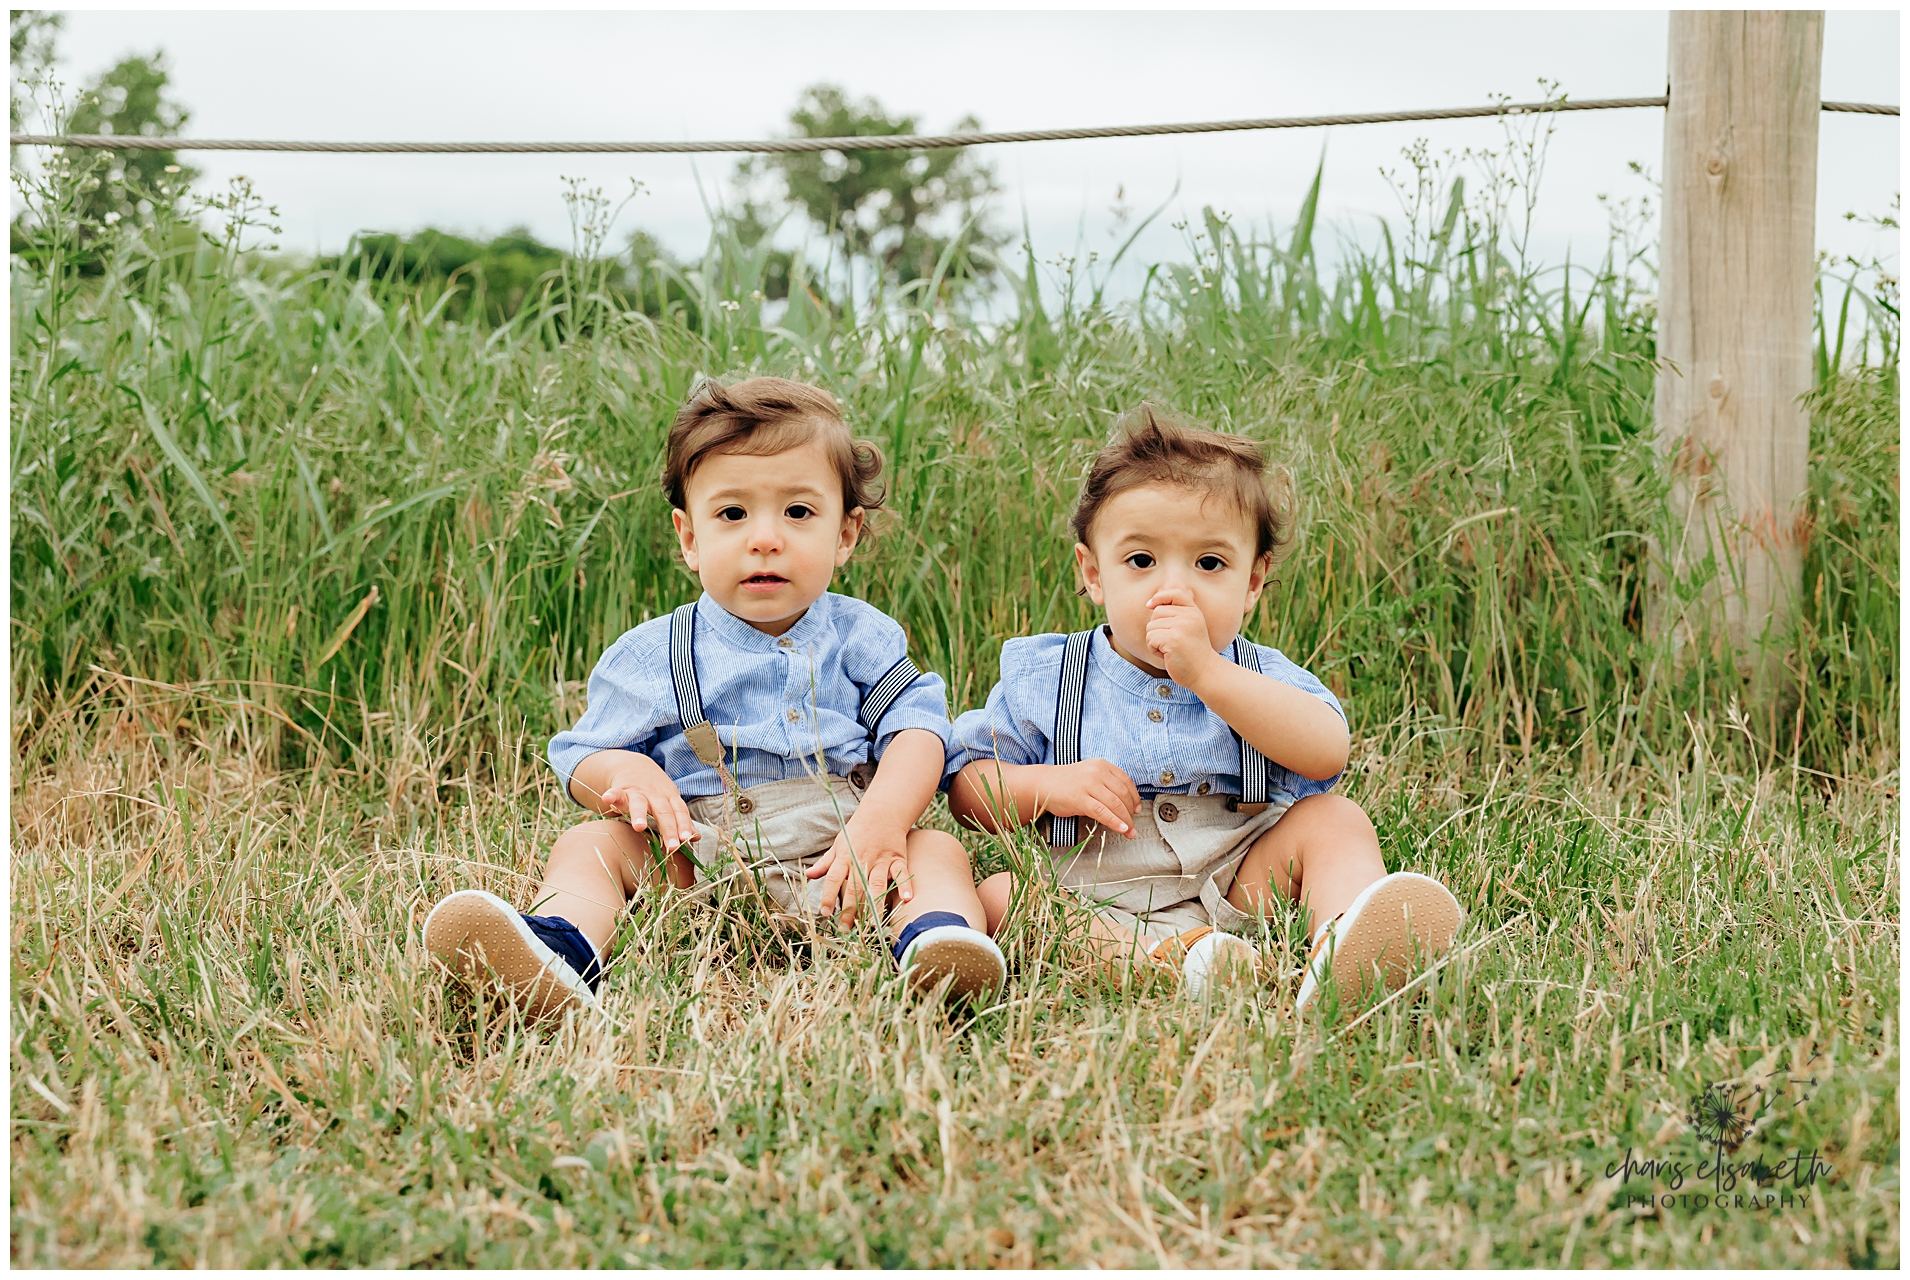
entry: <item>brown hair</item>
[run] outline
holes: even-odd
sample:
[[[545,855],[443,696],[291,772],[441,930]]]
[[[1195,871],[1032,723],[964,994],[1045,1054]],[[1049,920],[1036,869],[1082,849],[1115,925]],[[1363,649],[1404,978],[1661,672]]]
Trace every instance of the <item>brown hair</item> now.
[[[852,438],[832,395],[817,386],[765,375],[727,385],[714,379],[703,380],[678,412],[669,432],[660,482],[673,508],[685,508],[687,480],[707,457],[719,453],[768,456],[815,442],[822,443],[841,479],[844,512],[860,507],[871,514],[882,505],[886,492],[876,482],[884,464],[880,449],[873,443]]]
[[[1282,467],[1270,470],[1262,448],[1248,439],[1203,429],[1177,420],[1146,402],[1117,421],[1113,440],[1095,455],[1070,522],[1077,541],[1087,545],[1093,522],[1107,501],[1124,491],[1149,484],[1170,483],[1229,498],[1255,529],[1256,560],[1284,549],[1291,542],[1294,505],[1290,479]]]

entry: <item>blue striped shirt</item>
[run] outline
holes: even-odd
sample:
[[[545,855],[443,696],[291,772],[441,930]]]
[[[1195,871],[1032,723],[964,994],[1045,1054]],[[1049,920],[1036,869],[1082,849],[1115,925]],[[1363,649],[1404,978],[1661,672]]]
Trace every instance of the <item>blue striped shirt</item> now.
[[[864,601],[827,592],[781,637],[766,635],[703,595],[696,605],[695,666],[703,709],[724,747],[725,762],[742,788],[818,773],[818,754],[825,772],[841,775],[867,758],[867,733],[857,718],[863,696],[906,654],[907,638],[897,622]],[[686,798],[722,794],[721,775],[700,761],[682,732],[669,662],[671,619],[667,613],[626,632],[603,655],[589,677],[587,709],[575,726],[550,740],[548,758],[567,794],[574,769],[591,753],[609,748],[641,752],[660,765]],[[946,742],[950,731],[942,677],[924,672],[894,701],[880,725],[878,756],[897,732],[911,728],[928,729]]]
[[[1165,677],[1153,677],[1114,652],[1104,629],[1097,629],[1090,648],[1079,751],[1082,759],[1106,759],[1129,774],[1142,794],[1240,795],[1240,742],[1228,725],[1189,690]],[[984,707],[963,713],[955,722],[945,768],[944,787],[964,765],[979,759],[997,759],[1010,764],[1054,764],[1055,725],[1065,634],[1048,634],[1007,640],[1001,650],[1001,677]],[[1263,675],[1317,696],[1344,716],[1340,703],[1318,679],[1274,649],[1256,645]],[[1297,799],[1331,790],[1339,777],[1318,782],[1288,770],[1270,757],[1268,764],[1269,799]]]

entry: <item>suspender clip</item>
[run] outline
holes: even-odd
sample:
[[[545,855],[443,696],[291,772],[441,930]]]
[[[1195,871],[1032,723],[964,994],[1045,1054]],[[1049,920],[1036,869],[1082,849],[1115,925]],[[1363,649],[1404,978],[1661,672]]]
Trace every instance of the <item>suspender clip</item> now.
[[[685,728],[685,737],[698,758],[706,767],[719,768],[723,767],[723,754],[721,742],[713,725],[706,720]]]

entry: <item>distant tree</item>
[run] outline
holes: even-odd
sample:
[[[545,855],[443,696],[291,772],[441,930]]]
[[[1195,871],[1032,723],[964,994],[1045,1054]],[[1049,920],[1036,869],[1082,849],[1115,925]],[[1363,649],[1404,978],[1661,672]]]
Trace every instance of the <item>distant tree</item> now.
[[[116,136],[175,137],[190,118],[190,111],[167,93],[170,81],[162,50],[149,56],[124,59],[84,89],[65,127],[70,134],[108,134]],[[172,151],[141,150],[108,153],[111,158],[101,184],[89,196],[86,218],[103,221],[108,214],[131,217],[142,200],[173,199],[186,190],[199,171],[180,164]]]
[[[10,130],[21,132],[25,115],[23,89],[27,81],[53,64],[55,53],[55,40],[63,25],[65,15],[55,12],[27,10],[10,10]]]
[[[992,170],[966,149],[786,153],[753,158],[740,165],[739,175],[748,186],[765,173],[779,177],[789,200],[800,206],[814,223],[837,236],[848,254],[874,262],[890,279],[901,282],[929,276],[962,220],[985,212],[989,199],[1000,191]],[[798,137],[894,136],[920,132],[918,116],[890,116],[874,98],[852,99],[837,86],[817,85],[806,90],[788,119]],[[953,274],[975,276],[991,270],[990,260],[959,255]],[[988,247],[1004,243],[978,216],[967,243]],[[978,130],[979,122],[970,115],[955,123],[954,132]],[[753,205],[745,213],[762,219]]]
[[[562,265],[565,254],[538,241],[527,228],[515,227],[488,241],[477,241],[429,228],[408,237],[376,232],[360,232],[347,252],[334,262],[352,276],[411,286],[454,290],[443,311],[449,318],[495,325],[515,314]]]
[[[323,259],[321,265],[383,284],[419,289],[432,299],[449,290],[441,312],[449,319],[493,327],[516,315],[525,305],[536,302],[545,286],[555,281],[571,255],[540,241],[525,227],[514,227],[489,240],[473,240],[429,227],[409,236],[369,231],[358,234],[344,254]],[[691,306],[687,293],[667,272],[653,269],[654,262],[673,269],[679,266],[647,232],[632,232],[627,256],[632,270],[611,277],[606,287],[622,304],[657,315],[670,306]]]

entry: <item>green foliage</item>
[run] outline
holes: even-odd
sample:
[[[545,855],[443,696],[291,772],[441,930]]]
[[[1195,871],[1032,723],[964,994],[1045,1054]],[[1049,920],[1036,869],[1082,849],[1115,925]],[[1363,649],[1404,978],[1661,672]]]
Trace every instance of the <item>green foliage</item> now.
[[[991,169],[966,148],[925,151],[869,150],[775,154],[743,161],[738,174],[747,184],[763,173],[779,177],[787,199],[801,207],[815,225],[839,239],[846,254],[875,264],[891,281],[904,284],[933,277],[952,246],[959,248],[954,260],[939,273],[957,277],[985,275],[993,268],[987,252],[1003,243],[983,222],[988,200],[999,191]],[[807,88],[788,118],[796,136],[806,138],[895,136],[920,133],[918,116],[890,116],[873,97],[854,101],[839,87],[823,84]],[[978,131],[979,121],[964,116],[951,132]],[[751,206],[743,216],[761,221],[762,214]],[[958,227],[935,230],[954,218]]]
[[[49,11],[11,10],[10,15],[10,129],[21,132],[28,99],[20,93],[24,83],[42,74],[53,63],[57,36],[64,24],[64,14]]]
[[[184,253],[164,226],[119,236],[100,282],[78,286],[49,240],[43,272],[22,259],[14,284],[14,678],[29,706],[49,705],[89,687],[96,664],[175,682],[266,678],[292,688],[285,762],[356,757],[392,710],[463,727],[436,739],[442,761],[497,746],[502,724],[546,732],[573,714],[554,681],[578,681],[613,636],[686,596],[654,478],[665,427],[697,371],[772,369],[826,384],[893,461],[893,529],[847,569],[844,582],[902,618],[923,660],[946,673],[960,706],[985,693],[1002,638],[1082,623],[1063,525],[1075,475],[1115,414],[1144,396],[1268,441],[1299,476],[1305,541],[1252,625],[1351,698],[1363,722],[1441,725],[1436,742],[1477,762],[1568,745],[1588,769],[1636,759],[1691,714],[1717,715],[1741,689],[1728,661],[1676,662],[1644,620],[1651,544],[1665,519],[1649,427],[1652,341],[1628,277],[1611,270],[1521,277],[1464,216],[1425,263],[1357,251],[1327,280],[1306,238],[1247,235],[1215,215],[1189,231],[1192,261],[1160,267],[1133,322],[1077,300],[1094,282],[1060,275],[1058,313],[1027,285],[1020,319],[996,332],[824,294],[805,276],[776,324],[764,321],[767,247],[721,225],[699,264],[655,269],[669,287],[657,317],[635,308],[595,253],[563,259],[502,327],[459,319],[452,294],[350,264],[292,270],[242,253],[243,216]],[[1804,701],[1797,717],[1758,725],[1764,750],[1837,775],[1860,744],[1896,742],[1895,367],[1849,366],[1818,402],[1807,606],[1792,657]],[[375,586],[379,601],[326,662],[327,640]]]
[[[770,211],[754,201],[746,200],[733,212],[723,218],[723,232],[732,236],[741,244],[754,246],[767,243],[781,224],[782,218],[772,218]],[[772,248],[764,260],[760,289],[766,300],[780,300],[788,298],[792,276],[796,274],[796,252]],[[641,257],[633,245],[632,258]]]
[[[535,239],[526,228],[514,228],[487,241],[478,242],[428,228],[409,237],[372,232],[358,234],[344,254],[321,265],[342,272],[349,278],[369,278],[402,290],[443,298],[442,313],[447,319],[496,326],[536,300],[541,288],[555,279],[566,254]]]
[[[631,232],[624,254],[616,262],[579,262],[566,252],[538,241],[527,229],[519,227],[482,242],[428,228],[409,237],[377,232],[360,233],[343,254],[320,259],[319,268],[373,283],[378,297],[418,297],[448,321],[492,328],[503,325],[528,307],[548,306],[550,291],[563,289],[567,272],[597,275],[596,285],[617,308],[658,316],[672,312],[694,316],[695,302],[680,278],[680,267],[647,232]]]
[[[149,57],[133,57],[122,60],[83,90],[66,121],[66,131],[73,134],[108,134],[116,136],[176,137],[190,118],[190,111],[167,94],[170,78],[161,51]],[[85,211],[90,220],[104,222],[109,214],[122,218],[134,216],[140,201],[151,199],[160,192],[184,190],[197,176],[198,171],[180,164],[174,152],[142,150],[110,153],[103,183],[94,191]]]
[[[50,204],[29,199],[10,227],[11,252],[41,259],[48,243],[66,236],[88,248],[74,259],[77,270],[94,275],[102,268],[98,240],[123,221],[153,221],[155,208],[175,210],[199,172],[178,162],[174,152],[145,150],[117,152],[68,149],[46,161],[57,174],[41,186],[61,192]],[[56,37],[64,22],[61,15],[32,11],[12,11],[10,26],[11,67],[10,114],[13,129],[21,129],[29,98],[21,96],[22,87],[45,98],[52,108],[45,127],[55,133],[174,137],[190,118],[190,112],[167,93],[170,80],[162,52],[124,59],[67,101],[50,80]],[[24,225],[37,202],[41,209],[59,208],[65,227],[41,226],[36,232]]]

